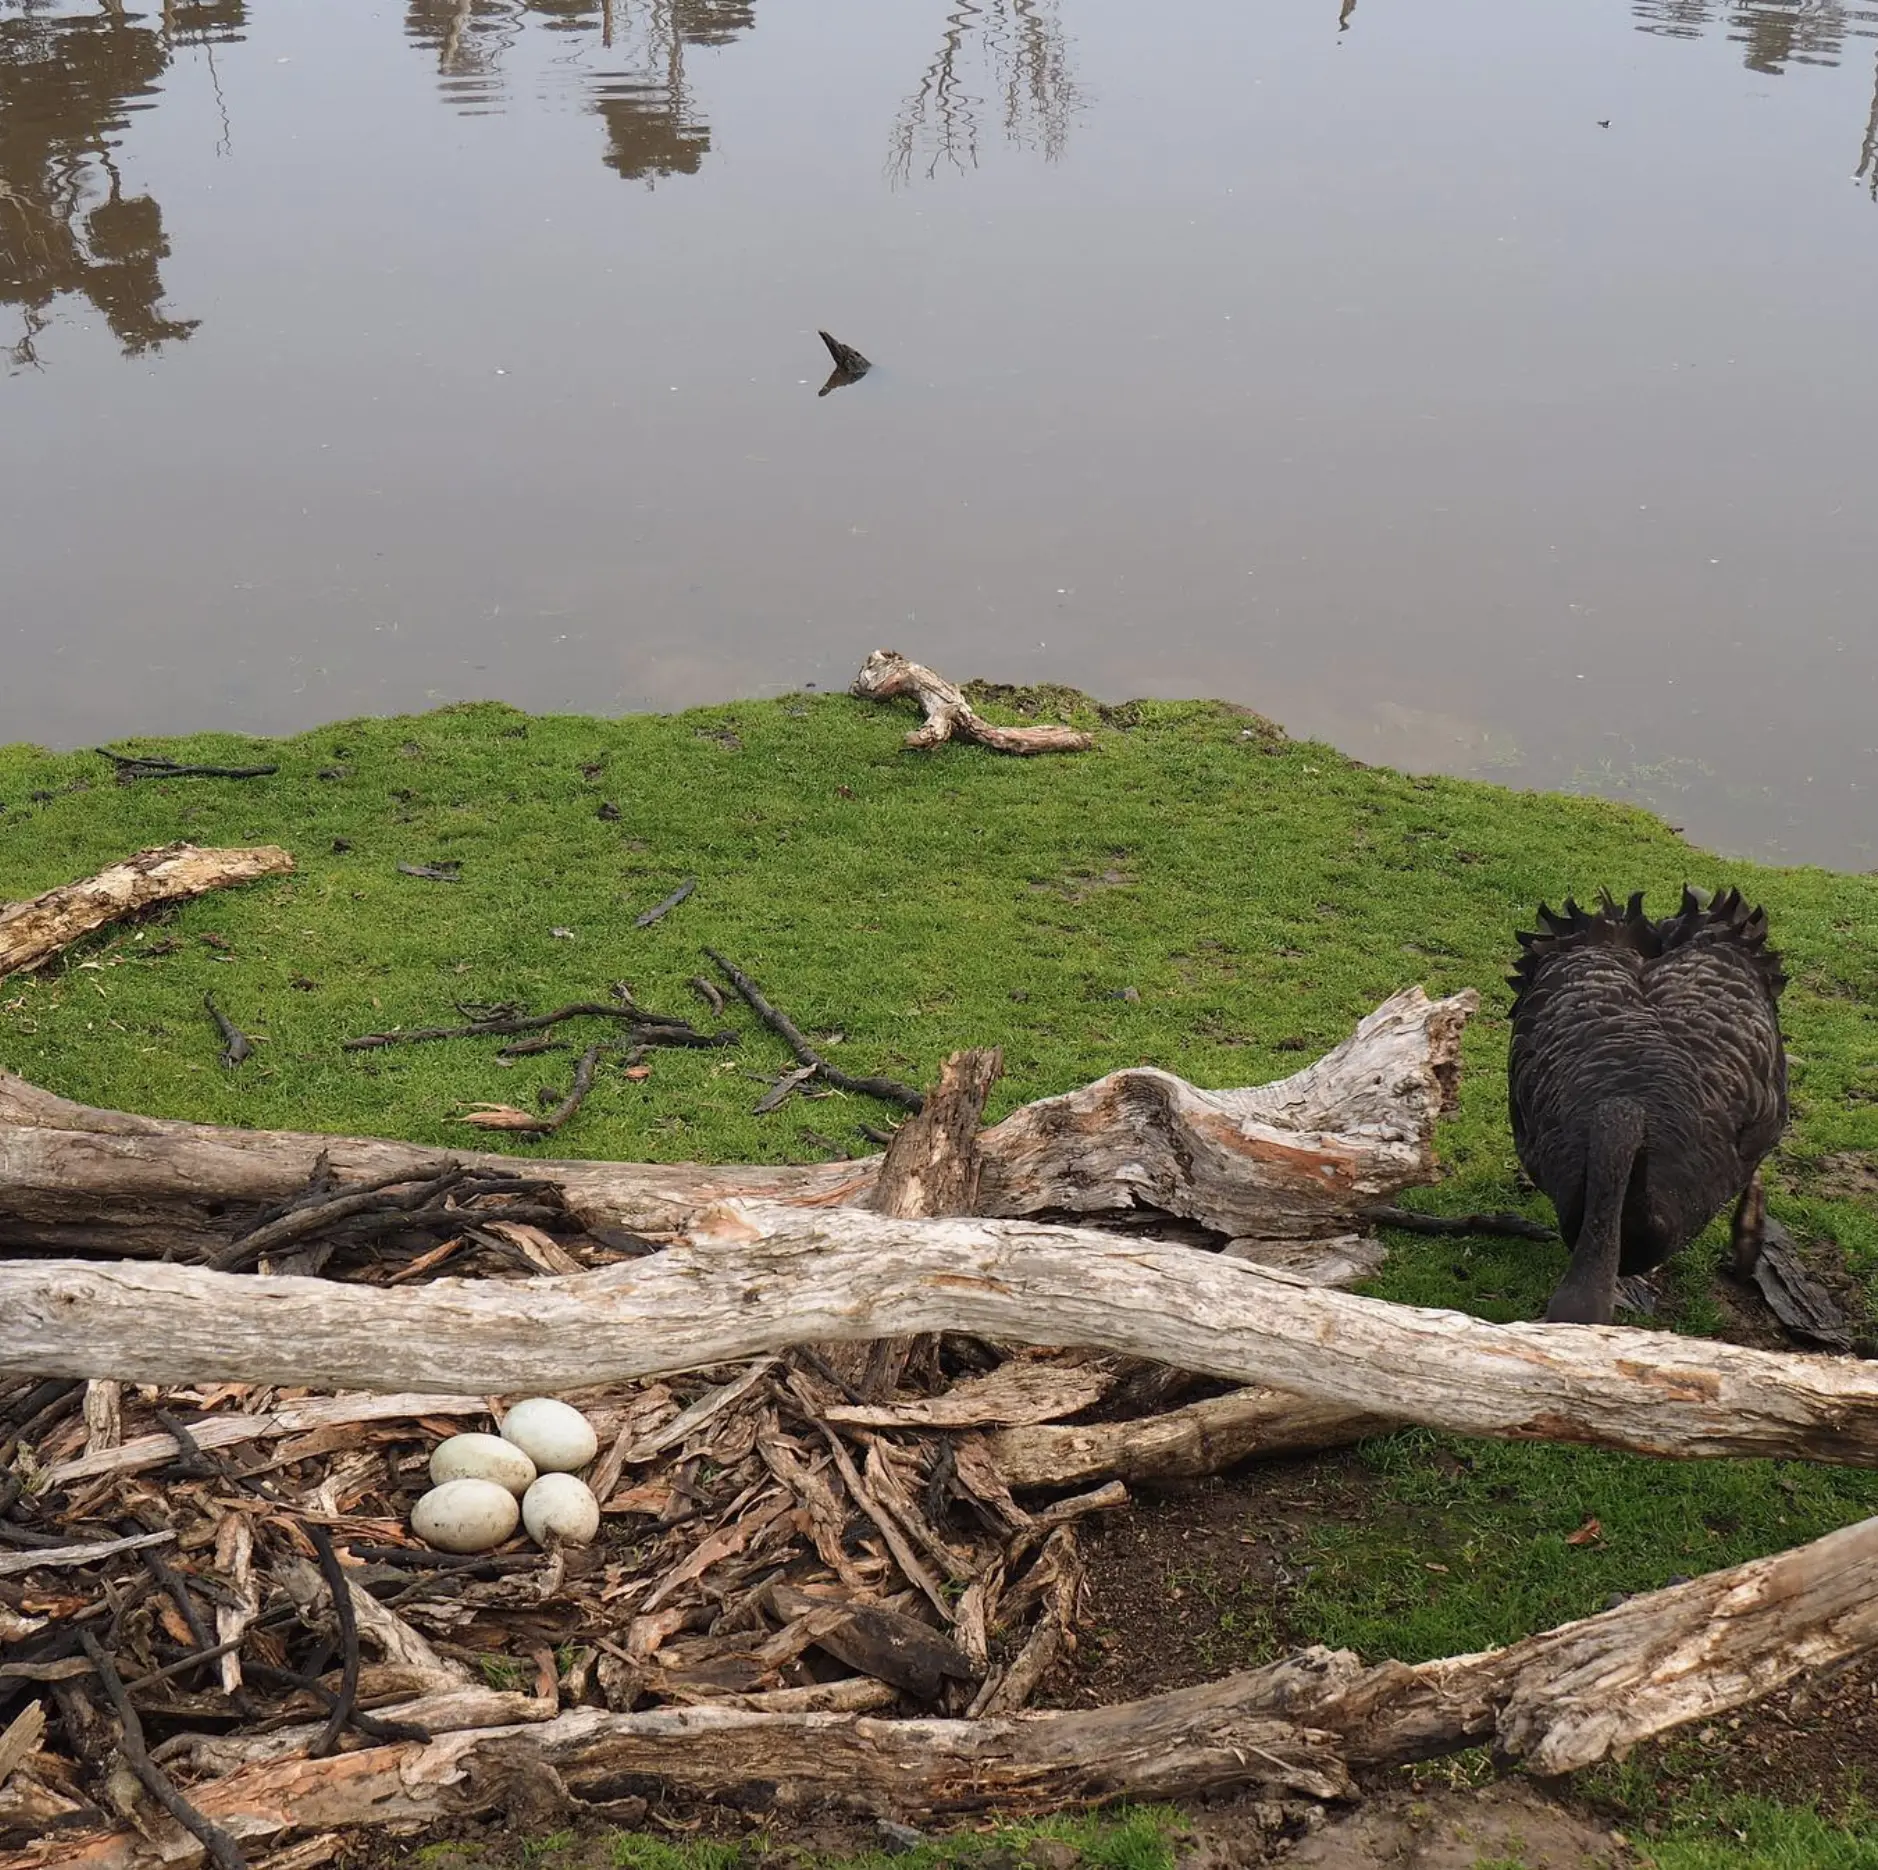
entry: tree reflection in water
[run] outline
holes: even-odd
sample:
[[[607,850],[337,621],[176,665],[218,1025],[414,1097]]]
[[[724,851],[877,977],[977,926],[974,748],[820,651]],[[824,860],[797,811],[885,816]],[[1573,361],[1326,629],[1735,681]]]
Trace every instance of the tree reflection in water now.
[[[709,126],[698,117],[684,72],[687,48],[726,46],[754,25],[754,0],[536,0],[524,0],[519,7],[502,0],[409,0],[405,28],[412,39],[436,51],[446,93],[465,111],[482,111],[498,107],[501,60],[529,21],[547,31],[584,35],[613,55],[607,71],[592,75],[587,106],[602,120],[607,136],[606,164],[623,177],[652,183],[667,176],[696,173],[711,146]]]
[[[937,50],[901,107],[891,138],[887,172],[896,185],[906,184],[921,170],[929,181],[946,165],[962,173],[978,165],[981,125],[991,121],[1013,145],[1037,149],[1049,162],[1062,156],[1070,121],[1082,103],[1069,68],[1068,44],[1053,0],[955,0],[943,26]],[[972,89],[974,67],[983,91]]]
[[[1744,63],[1749,70],[1768,76],[1784,75],[1790,65],[1837,66],[1843,61],[1849,39],[1878,39],[1878,7],[1860,0],[1633,0],[1633,14],[1642,32],[1691,40],[1718,29],[1744,48]],[[1855,175],[1878,202],[1878,62],[1875,58],[1873,99],[1863,134]]]
[[[198,321],[173,319],[162,310],[161,263],[169,254],[160,205],[148,193],[128,192],[115,155],[131,113],[154,95],[177,45],[238,38],[246,22],[242,0],[171,5],[154,24],[115,1],[96,13],[58,14],[34,4],[0,21],[0,303],[18,308],[22,334],[7,350],[14,369],[39,366],[37,343],[61,297],[83,298],[100,314],[125,354],[134,356],[191,334]]]

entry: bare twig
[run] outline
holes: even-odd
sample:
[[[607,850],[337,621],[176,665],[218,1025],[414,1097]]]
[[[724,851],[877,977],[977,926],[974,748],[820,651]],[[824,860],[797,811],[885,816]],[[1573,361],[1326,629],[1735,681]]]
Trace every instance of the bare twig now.
[[[231,767],[208,764],[182,764],[157,756],[127,756],[99,746],[94,751],[115,765],[117,784],[126,785],[146,778],[192,778],[199,777],[243,780],[275,775],[280,770],[277,764],[246,767]]]
[[[546,1014],[526,1015],[510,1010],[454,1027],[414,1028],[372,1033],[345,1040],[341,1048],[352,1052],[394,1045],[491,1036],[510,1036],[538,1032],[571,1019],[593,1017],[627,1022],[626,1044],[707,1047],[738,1043],[735,1032],[701,1033],[680,1017],[655,1014],[625,1004],[573,1003]]]
[[[320,1758],[331,1752],[353,1713],[358,1686],[361,1661],[357,1623],[350,1589],[328,1532],[313,1522],[303,1522],[303,1528],[314,1544],[321,1575],[325,1580],[339,1631],[342,1662],[341,1684],[333,1701],[324,1727],[307,1751],[310,1758]]]
[[[119,1751],[138,1780],[168,1813],[203,1845],[220,1870],[248,1870],[246,1859],[233,1837],[200,1814],[149,1756],[138,1715],[113,1664],[91,1632],[80,1627],[77,1638],[120,1722]]]
[[[768,1002],[749,977],[716,950],[707,947],[704,951],[759,1018],[783,1039],[802,1065],[813,1068],[826,1082],[838,1089],[879,1098],[902,1105],[916,1114],[925,1102],[920,1093],[891,1079],[852,1076],[823,1060],[789,1018]]]
[[[653,926],[686,900],[697,889],[697,879],[689,876],[671,894],[638,916],[633,924],[636,929]]]

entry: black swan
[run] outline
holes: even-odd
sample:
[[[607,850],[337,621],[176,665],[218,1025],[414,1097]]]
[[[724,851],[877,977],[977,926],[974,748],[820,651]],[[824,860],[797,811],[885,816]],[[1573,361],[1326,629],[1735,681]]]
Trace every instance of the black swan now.
[[[1645,916],[1640,892],[1621,910],[1607,893],[1594,914],[1567,899],[1561,916],[1540,905],[1543,932],[1518,934],[1524,951],[1515,967],[1509,1083],[1512,1128],[1520,1163],[1553,1204],[1572,1262],[1544,1313],[1548,1321],[1611,1322],[1618,1276],[1650,1271],[1693,1239],[1728,1201],[1739,1199],[1734,1219],[1736,1263],[1745,1269],[1759,1251],[1762,1210],[1758,1166],[1777,1142],[1787,1118],[1786,1060],[1775,1004],[1786,981],[1761,908],[1749,912],[1735,889],[1706,902],[1685,887],[1680,912],[1659,922]]]

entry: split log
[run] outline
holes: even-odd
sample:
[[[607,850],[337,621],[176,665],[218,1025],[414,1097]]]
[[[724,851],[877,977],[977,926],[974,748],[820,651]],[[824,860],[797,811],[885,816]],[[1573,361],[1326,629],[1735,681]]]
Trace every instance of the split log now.
[[[504,1774],[486,1770],[493,1757],[556,1776],[575,1799],[606,1800],[624,1786],[652,1782],[672,1792],[793,1808],[836,1799],[887,1815],[1038,1809],[1085,1801],[1187,1799],[1259,1785],[1321,1799],[1353,1792],[1352,1769],[1415,1762],[1484,1743],[1548,1776],[1621,1757],[1641,1741],[1726,1711],[1878,1647],[1878,1518],[1797,1548],[1649,1594],[1502,1649],[1421,1663],[1364,1665],[1351,1652],[1312,1648],[1256,1671],[1112,1707],[981,1720],[878,1720],[856,1715],[753,1713],[708,1706],[625,1715],[579,1708],[547,1722],[253,1767],[189,1789],[197,1809],[243,1843],[273,1840],[293,1830],[457,1820],[497,1806]],[[174,1870],[200,1861],[200,1847],[165,1825],[146,1838],[131,1832],[52,1837],[0,1860],[0,1870]]]
[[[0,977],[40,967],[84,935],[151,906],[293,871],[293,860],[285,850],[267,846],[244,849],[203,849],[179,843],[138,853],[88,879],[54,888],[28,901],[0,905]]]
[[[353,1394],[295,1399],[256,1413],[230,1412],[201,1417],[189,1426],[189,1438],[203,1452],[260,1440],[273,1440],[329,1428],[377,1421],[485,1415],[489,1407],[485,1397],[435,1394]],[[53,1466],[47,1479],[58,1487],[110,1473],[140,1471],[168,1465],[185,1452],[168,1432],[140,1436],[111,1449],[93,1450]]]
[[[1359,1211],[1435,1177],[1434,1128],[1458,1083],[1460,1034],[1479,999],[1471,990],[1437,1002],[1411,987],[1367,1015],[1346,1042],[1305,1070],[1267,1086],[1204,1091],[1162,1070],[1126,1069],[1079,1090],[1025,1106],[979,1134],[979,1212],[1009,1218],[1066,1210],[1084,1215],[1153,1207],[1238,1238],[1330,1243],[1366,1228]],[[323,1153],[334,1181],[364,1185],[435,1176],[456,1162],[491,1172],[513,1171],[512,1158],[447,1152],[387,1141],[218,1128],[85,1108],[0,1071],[0,1247],[149,1257],[213,1254],[249,1230],[263,1210],[302,1196]],[[875,1189],[882,1158],[775,1168],[534,1161],[530,1172],[555,1180],[581,1224],[656,1234],[682,1229],[698,1211],[725,1197],[775,1200],[811,1207],[865,1206]]]
[[[985,1104],[1003,1069],[1002,1052],[994,1048],[952,1053],[942,1067],[939,1082],[892,1136],[865,1204],[872,1211],[904,1219],[972,1214],[977,1205],[982,1167],[979,1140]],[[891,1338],[868,1344],[844,1343],[817,1348],[842,1385],[867,1401],[893,1396],[917,1347],[912,1338]]]
[[[1263,1387],[1248,1387],[1150,1417],[1089,1424],[1019,1424],[988,1436],[989,1451],[1008,1484],[1015,1488],[1058,1487],[1110,1479],[1154,1485],[1213,1476],[1248,1459],[1302,1454],[1347,1445],[1401,1427],[1400,1419],[1354,1411],[1341,1403],[1316,1401]]]
[[[861,699],[887,700],[909,695],[918,702],[926,718],[923,726],[905,736],[905,748],[922,751],[954,738],[975,742],[998,752],[1017,755],[1087,751],[1095,744],[1090,734],[1061,725],[1006,727],[990,724],[975,712],[956,685],[924,666],[911,662],[897,651],[881,649],[871,653],[849,689],[850,693]]]
[[[493,1395],[563,1390],[726,1363],[799,1344],[942,1331],[1110,1351],[1240,1382],[1264,1383],[1366,1413],[1487,1438],[1565,1440],[1671,1457],[1783,1456],[1860,1466],[1878,1465],[1878,1368],[1867,1362],[1784,1353],[1612,1327],[1490,1323],[1462,1314],[1361,1298],[1202,1251],[1044,1224],[966,1219],[903,1221],[856,1211],[726,1202],[700,1216],[685,1240],[665,1253],[576,1276],[509,1284],[445,1279],[424,1287],[374,1288],[284,1276],[262,1280],[177,1266],[57,1261],[0,1263],[0,1375],[112,1378],[167,1385],[220,1380],[351,1388],[456,1384]]]

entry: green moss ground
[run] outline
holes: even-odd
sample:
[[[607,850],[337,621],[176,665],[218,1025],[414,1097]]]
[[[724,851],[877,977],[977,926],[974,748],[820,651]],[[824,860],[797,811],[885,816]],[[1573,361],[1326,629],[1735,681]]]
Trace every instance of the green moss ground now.
[[[49,972],[0,985],[0,1062],[69,1097],[168,1116],[464,1142],[451,1116],[470,1101],[531,1103],[539,1085],[566,1085],[571,1052],[499,1066],[487,1041],[344,1054],[340,1040],[371,1028],[449,1022],[453,999],[555,1005],[628,980],[644,1005],[698,1011],[684,984],[707,941],[735,958],[848,1068],[926,1080],[953,1047],[997,1042],[1008,1067],[992,1114],[1140,1060],[1213,1084],[1258,1082],[1294,1070],[1400,986],[1480,989],[1484,1005],[1467,1038],[1461,1108],[1440,1136],[1450,1179],[1415,1199],[1433,1209],[1546,1208],[1519,1191],[1504,1110],[1506,968],[1538,898],[1644,888],[1661,905],[1685,882],[1735,882],[1766,905],[1794,982],[1785,1001],[1796,1118],[1773,1175],[1772,1208],[1803,1238],[1836,1240],[1867,1287],[1878,1280],[1878,1210],[1845,1194],[1844,1164],[1878,1150],[1878,879],[1716,861],[1629,807],[1372,770],[1217,704],[1142,704],[1108,718],[1090,755],[1020,762],[961,747],[903,754],[904,715],[835,697],[796,697],[662,717],[534,719],[493,704],[331,727],[276,744],[210,736],[138,746],[177,758],[280,761],[271,780],[114,783],[98,756],[0,748],[0,900],[23,897],[150,844],[280,842],[297,858],[294,878],[184,905],[165,926],[103,933]],[[1322,1640],[1409,1659],[1505,1641],[1663,1580],[1797,1542],[1878,1509],[1878,1478],[1784,1464],[1657,1464],[1568,1447],[1464,1445],[1417,1432],[1374,1445],[1365,1456],[1389,1511],[1320,1528],[1292,1615]],[[752,1072],[781,1069],[783,1049],[737,1010],[745,1041],[735,1052],[658,1053],[644,1083],[607,1068],[585,1110],[552,1144],[515,1150],[634,1159],[804,1160],[856,1142],[855,1123],[889,1115],[861,1100],[797,1101],[758,1119]],[[1506,1241],[1399,1239],[1377,1292],[1505,1320],[1536,1315],[1563,1253]],[[1284,1636],[1261,1605],[1220,1604],[1221,1663],[1252,1659]],[[1679,1276],[1675,1325],[1712,1330],[1712,1237]],[[262,1044],[249,1065],[227,1073],[200,1004],[206,989]],[[691,874],[697,894],[651,930],[632,918]],[[461,864],[455,885],[402,876],[398,862]],[[1590,1546],[1564,1541],[1589,1516],[1604,1528]]]

